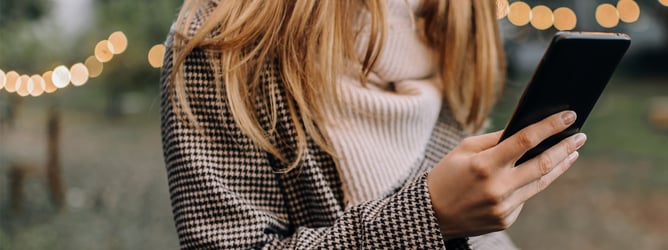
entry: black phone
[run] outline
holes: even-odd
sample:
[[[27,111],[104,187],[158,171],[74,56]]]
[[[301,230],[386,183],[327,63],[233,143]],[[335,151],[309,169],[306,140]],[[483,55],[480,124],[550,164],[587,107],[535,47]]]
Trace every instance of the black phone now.
[[[631,40],[628,35],[619,33],[583,32],[558,32],[552,40],[534,74],[519,101],[513,114],[507,125],[501,138],[501,142],[522,129],[551,115],[566,110],[574,110],[577,114],[577,119],[574,124],[565,130],[548,138],[534,148],[525,153],[516,163],[516,166],[538,155],[567,137],[579,132],[584,123],[607,84],[620,61],[630,45]]]

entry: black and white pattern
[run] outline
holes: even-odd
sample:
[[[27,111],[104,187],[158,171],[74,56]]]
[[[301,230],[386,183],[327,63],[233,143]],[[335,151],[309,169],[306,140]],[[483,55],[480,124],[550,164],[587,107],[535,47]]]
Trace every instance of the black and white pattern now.
[[[182,249],[271,248],[337,248],[356,249],[381,248],[436,249],[443,248],[444,244],[431,203],[425,180],[425,172],[434,162],[429,160],[401,190],[383,199],[366,202],[344,211],[343,196],[334,161],[311,140],[302,164],[297,169],[285,174],[276,171],[286,167],[255,145],[243,134],[233,120],[226,100],[217,98],[211,69],[204,51],[194,50],[185,63],[186,90],[195,115],[204,129],[199,132],[179,120],[173,111],[169,96],[170,74],[172,66],[171,50],[167,50],[162,79],[162,123],[163,145],[175,221]],[[290,122],[276,64],[268,63],[260,80],[267,95],[273,95],[278,99],[280,114],[275,138],[284,152],[290,152],[296,144],[295,130]],[[434,142],[434,149],[450,149],[458,140],[448,136],[439,142]],[[465,240],[458,241],[462,249],[468,248]],[[447,127],[453,126],[443,123]]]

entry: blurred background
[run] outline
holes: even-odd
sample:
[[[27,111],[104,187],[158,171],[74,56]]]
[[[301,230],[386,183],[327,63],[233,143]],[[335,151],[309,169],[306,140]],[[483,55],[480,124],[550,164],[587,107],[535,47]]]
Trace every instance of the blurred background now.
[[[178,249],[178,242],[172,219],[160,141],[158,78],[164,49],[161,45],[182,1],[176,0],[0,0],[0,249]],[[591,0],[511,1],[499,0],[499,20],[508,56],[509,74],[504,96],[491,117],[494,130],[503,127],[553,34],[559,30],[625,32],[634,39],[631,47],[583,129],[590,138],[576,166],[539,196],[527,203],[520,220],[508,231],[522,249],[668,249],[668,124],[668,0]]]

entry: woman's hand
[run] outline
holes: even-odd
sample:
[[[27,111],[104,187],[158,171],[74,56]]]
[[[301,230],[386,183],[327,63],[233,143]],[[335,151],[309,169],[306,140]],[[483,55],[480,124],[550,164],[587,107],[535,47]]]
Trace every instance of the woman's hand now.
[[[473,236],[506,229],[515,222],[525,201],[544,189],[570,167],[578,157],[577,150],[586,142],[586,136],[580,133],[565,139],[541,154],[515,168],[514,163],[526,152],[550,136],[566,129],[575,121],[576,115],[571,111],[565,111],[549,117],[522,130],[497,145],[502,131],[468,138],[464,140],[451,152],[437,164],[427,177],[427,183],[433,206],[445,239]]]

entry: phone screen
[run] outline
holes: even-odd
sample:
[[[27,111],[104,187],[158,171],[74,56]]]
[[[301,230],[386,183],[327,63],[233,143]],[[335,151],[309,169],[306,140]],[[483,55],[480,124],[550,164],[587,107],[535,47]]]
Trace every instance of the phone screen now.
[[[547,139],[526,153],[515,163],[518,165],[538,155],[567,137],[580,131],[585,121],[611,77],[630,44],[630,37],[624,34],[616,33],[572,32],[559,32],[554,37],[518,103],[515,110],[502,135],[501,141],[511,136],[526,127],[560,111],[571,110],[577,112],[577,121],[567,129]]]

